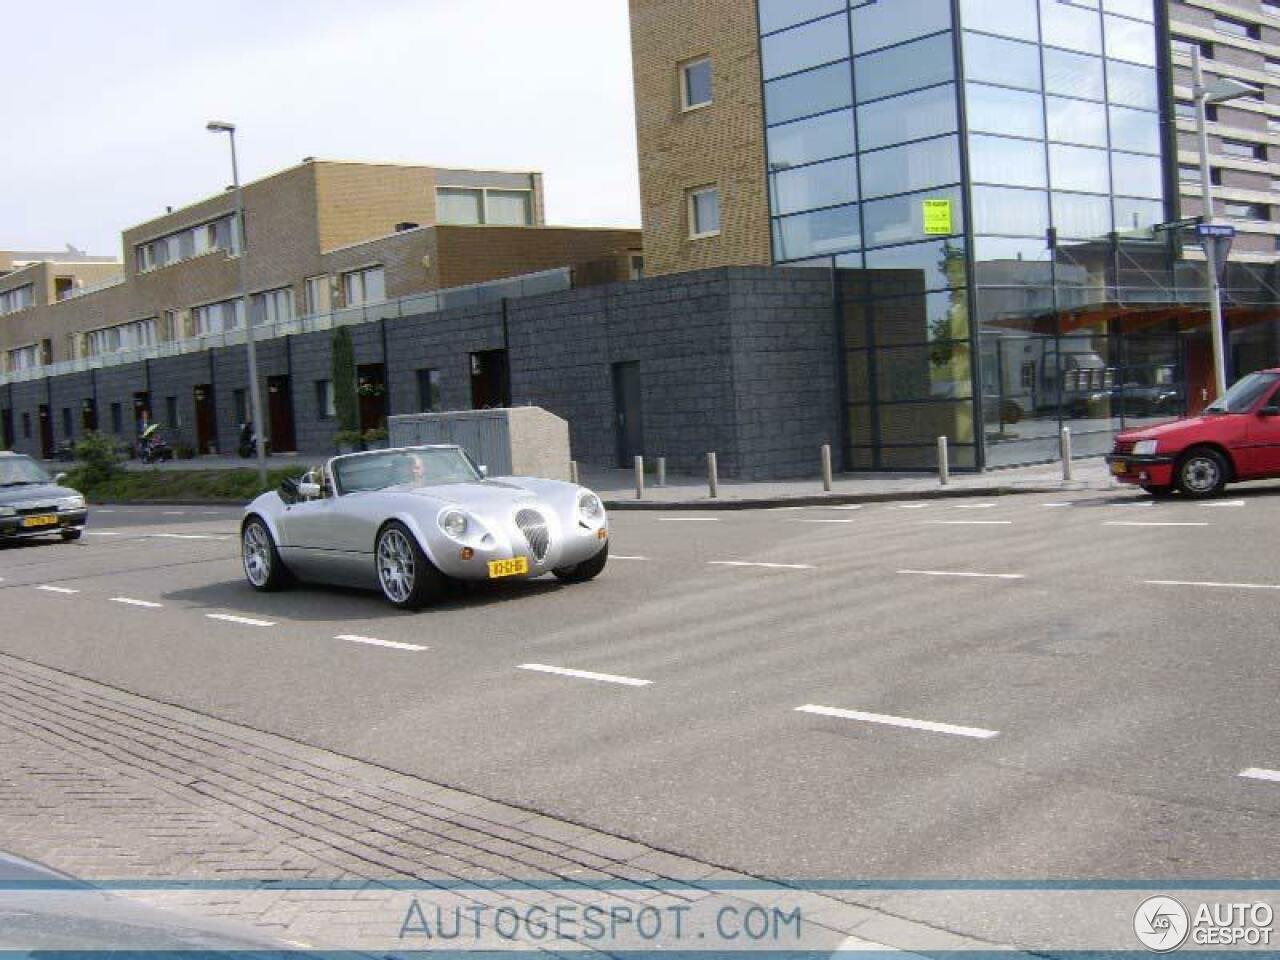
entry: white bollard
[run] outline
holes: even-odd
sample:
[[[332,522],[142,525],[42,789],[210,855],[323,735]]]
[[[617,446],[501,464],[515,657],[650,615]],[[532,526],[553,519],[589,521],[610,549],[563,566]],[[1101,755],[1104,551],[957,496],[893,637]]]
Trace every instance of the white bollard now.
[[[715,452],[707,452],[707,459],[708,478],[709,488],[709,494],[710,498],[718,498],[718,475],[717,456]]]
[[[635,484],[636,496],[637,501],[644,498],[644,463],[643,456],[635,456],[634,461]]]
[[[831,448],[829,444],[824,444],[821,448],[821,461],[823,490],[830,493],[832,489],[832,465]]]
[[[938,473],[940,485],[945,486],[949,483],[949,461],[948,440],[946,436],[939,436],[937,439],[937,449]]]
[[[570,460],[570,479],[572,483],[576,485],[579,484],[579,467],[576,460]]]
[[[1071,435],[1069,427],[1063,427],[1061,431],[1060,446],[1060,451],[1062,462],[1062,468],[1063,482],[1071,482],[1073,479],[1073,469]]]
[[[659,457],[657,460],[656,485],[659,487],[666,487],[666,457]]]

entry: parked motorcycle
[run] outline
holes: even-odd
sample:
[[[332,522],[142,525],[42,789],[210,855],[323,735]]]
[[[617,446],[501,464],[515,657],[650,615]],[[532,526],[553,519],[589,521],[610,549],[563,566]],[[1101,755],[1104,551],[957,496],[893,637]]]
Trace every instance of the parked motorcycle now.
[[[138,457],[142,462],[148,464],[166,461],[174,459],[174,453],[168,442],[161,432],[161,427],[159,423],[148,426],[139,438],[138,447]]]
[[[256,453],[257,437],[253,422],[249,421],[241,425],[239,434],[238,453],[241,458],[249,458],[254,457]],[[264,452],[270,454],[270,440],[263,440]]]

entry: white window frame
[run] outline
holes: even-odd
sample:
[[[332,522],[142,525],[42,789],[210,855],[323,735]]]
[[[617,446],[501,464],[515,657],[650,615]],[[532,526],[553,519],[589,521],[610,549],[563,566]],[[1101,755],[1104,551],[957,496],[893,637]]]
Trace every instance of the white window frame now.
[[[311,316],[330,313],[332,309],[332,288],[329,274],[322,274],[305,278],[304,285],[305,307],[307,314]],[[317,302],[318,298],[316,292],[323,291],[323,304]]]
[[[386,278],[385,265],[379,264],[373,264],[368,266],[349,271],[342,274],[342,279],[344,300],[347,308],[385,302],[387,298],[386,291]],[[376,272],[382,274],[382,296],[378,298],[370,298],[368,288],[368,275]],[[352,294],[358,290],[359,299],[355,299]]]
[[[711,56],[708,54],[681,62],[678,67],[679,73],[680,103],[682,112],[689,112],[709,107],[714,101],[714,75]],[[689,70],[699,66],[707,64],[711,89],[706,100],[695,103],[690,99]]]
[[[440,225],[468,226],[485,225],[510,226],[534,226],[537,222],[535,189],[528,187],[485,187],[451,184],[440,184],[436,186],[437,209],[437,220]],[[441,220],[439,216],[439,199],[442,191],[462,191],[479,195],[479,221],[476,223]],[[490,211],[490,193],[507,194],[524,194],[526,201],[527,222],[523,224],[494,223]]]
[[[722,217],[718,184],[708,184],[686,190],[686,211],[688,222],[689,239],[693,240],[704,239],[719,236],[721,231]],[[696,203],[696,198],[706,193],[714,193],[716,197],[717,225],[715,230],[702,231],[698,230]]]

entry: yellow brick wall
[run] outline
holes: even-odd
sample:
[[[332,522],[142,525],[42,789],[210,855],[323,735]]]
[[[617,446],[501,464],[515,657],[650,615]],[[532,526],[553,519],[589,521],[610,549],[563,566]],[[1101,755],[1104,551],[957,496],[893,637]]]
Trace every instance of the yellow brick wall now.
[[[655,275],[726,265],[753,265],[770,263],[769,228],[765,182],[765,157],[755,3],[750,0],[630,0],[630,12],[646,274]],[[687,189],[711,183],[719,185],[722,229],[718,237],[691,240],[686,207]],[[681,108],[678,64],[706,55],[712,58],[712,105],[685,112]]]
[[[637,230],[558,227],[529,228],[492,226],[471,227],[441,226],[435,230],[439,238],[439,286],[452,287],[589,262],[625,258],[631,253],[641,253],[642,235]]]
[[[319,249],[326,252],[365,240],[391,234],[398,223],[407,222],[428,226],[435,221],[435,172],[432,168],[391,165],[322,162],[316,164],[316,202]]]

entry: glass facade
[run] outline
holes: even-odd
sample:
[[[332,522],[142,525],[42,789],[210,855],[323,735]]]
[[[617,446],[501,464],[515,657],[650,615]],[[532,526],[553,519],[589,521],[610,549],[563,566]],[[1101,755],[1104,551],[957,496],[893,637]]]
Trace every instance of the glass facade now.
[[[1150,229],[1167,221],[1159,52],[1165,44],[1154,0],[853,0],[846,2],[759,0],[769,190],[774,262],[836,269],[845,360],[846,464],[855,470],[933,467],[937,436],[949,437],[953,466],[974,467],[1052,459],[1061,425],[1075,427],[1080,454],[1109,444],[1112,431],[1131,418],[1154,415],[1186,399],[1186,344],[1169,316],[1164,328],[1144,309],[1140,321],[1110,308],[1141,287],[1143,303],[1192,297],[1191,284],[1178,294],[1166,235]]]

